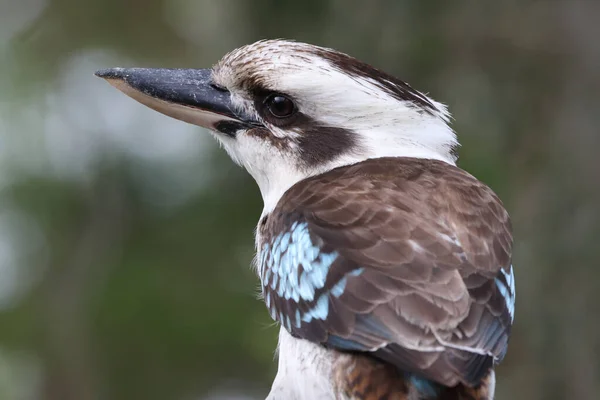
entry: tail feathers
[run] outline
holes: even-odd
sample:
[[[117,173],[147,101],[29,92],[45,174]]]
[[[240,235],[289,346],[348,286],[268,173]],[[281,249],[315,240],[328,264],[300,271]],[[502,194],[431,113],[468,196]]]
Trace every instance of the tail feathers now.
[[[491,368],[477,386],[471,387],[462,384],[452,387],[447,387],[410,373],[403,373],[394,366],[364,355],[350,354],[344,354],[339,357],[334,370],[335,385],[339,394],[345,399],[358,400],[493,400],[495,387],[495,374]]]
[[[452,388],[444,388],[440,395],[436,400],[493,400],[495,389],[495,374],[492,368],[489,372],[477,387],[470,387],[462,385],[458,385]]]
[[[341,398],[355,400],[409,400],[409,386],[402,373],[395,367],[390,364],[380,362],[368,356],[343,354],[338,361],[334,373],[335,386],[339,394],[343,394]]]
[[[472,387],[461,384],[453,387],[446,387],[429,380],[417,376],[413,374],[405,374],[409,389],[407,400],[493,400],[495,387],[495,376],[494,372],[491,368],[487,374],[477,386]]]

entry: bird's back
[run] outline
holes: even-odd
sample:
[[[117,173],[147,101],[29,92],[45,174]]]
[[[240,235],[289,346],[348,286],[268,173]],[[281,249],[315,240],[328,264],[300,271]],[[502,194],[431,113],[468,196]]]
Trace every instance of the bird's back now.
[[[514,287],[511,263],[511,236],[508,215],[493,192],[466,172],[443,162],[405,158],[383,158],[340,168],[298,183],[285,194],[278,205],[259,227],[259,268],[265,299],[272,316],[293,336],[291,340],[303,340],[328,349],[321,358],[305,360],[304,371],[315,370],[315,365],[331,365],[324,374],[334,381],[334,392],[349,399],[492,399],[494,386],[493,365],[501,360],[505,353],[513,317]],[[280,357],[286,357],[284,346],[280,345]]]

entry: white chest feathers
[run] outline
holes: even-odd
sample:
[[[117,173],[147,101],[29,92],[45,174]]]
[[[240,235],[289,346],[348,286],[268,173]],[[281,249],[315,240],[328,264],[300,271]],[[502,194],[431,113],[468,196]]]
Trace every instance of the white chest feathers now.
[[[341,398],[335,392],[333,373],[334,352],[311,342],[293,337],[283,328],[280,330],[278,351],[279,355],[278,372],[267,400],[303,400],[307,399],[324,400],[336,400]]]

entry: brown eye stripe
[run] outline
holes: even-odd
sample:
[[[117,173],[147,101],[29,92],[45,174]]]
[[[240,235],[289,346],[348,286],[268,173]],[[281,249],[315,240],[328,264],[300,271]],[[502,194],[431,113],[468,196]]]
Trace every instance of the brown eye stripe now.
[[[377,84],[383,90],[396,99],[410,102],[424,111],[432,115],[439,111],[435,106],[428,98],[405,82],[364,62],[360,61],[345,54],[325,49],[320,48],[312,50],[315,54],[329,61],[331,64],[347,74],[353,76],[368,78]]]
[[[312,118],[298,111],[294,117],[294,121],[293,125],[296,131],[300,133],[297,139],[302,161],[307,166],[315,166],[332,160],[341,155],[350,151],[358,146],[357,134],[351,130],[338,127],[327,126]]]

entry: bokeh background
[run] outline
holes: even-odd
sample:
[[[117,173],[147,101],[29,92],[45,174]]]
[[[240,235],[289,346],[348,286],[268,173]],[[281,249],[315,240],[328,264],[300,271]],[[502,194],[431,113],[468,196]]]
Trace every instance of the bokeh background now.
[[[253,254],[253,229],[263,205],[252,179],[232,163],[202,129],[151,112],[92,75],[96,69],[113,66],[208,67],[233,48],[263,38],[292,38],[343,50],[397,75],[450,107],[462,145],[460,165],[490,185],[501,195],[513,218],[516,242],[514,259],[517,281],[516,323],[508,355],[498,370],[497,399],[597,399],[600,395],[600,75],[600,2],[593,0],[502,1],[498,2],[427,0],[366,1],[362,0],[0,0],[0,400],[260,399],[265,396],[275,372],[274,352],[277,330],[257,296],[258,281],[249,267]]]

